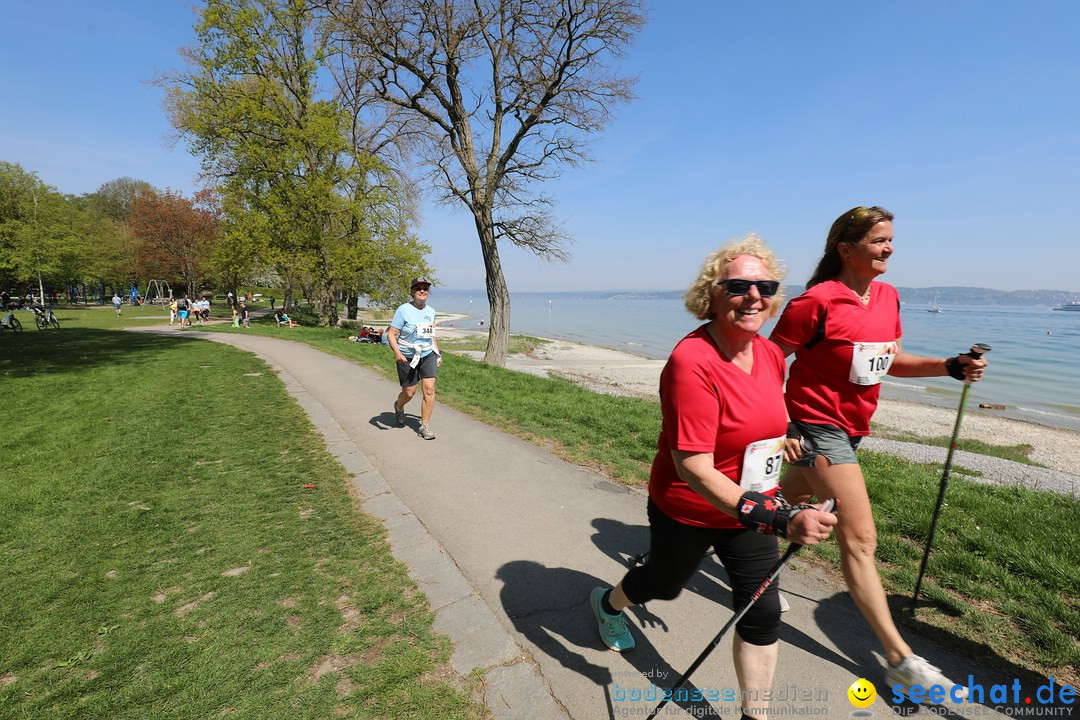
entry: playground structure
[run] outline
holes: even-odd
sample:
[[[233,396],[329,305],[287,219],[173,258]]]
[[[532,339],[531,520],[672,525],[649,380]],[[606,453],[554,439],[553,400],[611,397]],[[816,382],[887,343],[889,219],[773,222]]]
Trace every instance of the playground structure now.
[[[157,304],[164,308],[172,299],[172,291],[168,282],[163,280],[152,279],[147,282],[146,291],[143,296],[146,302]]]

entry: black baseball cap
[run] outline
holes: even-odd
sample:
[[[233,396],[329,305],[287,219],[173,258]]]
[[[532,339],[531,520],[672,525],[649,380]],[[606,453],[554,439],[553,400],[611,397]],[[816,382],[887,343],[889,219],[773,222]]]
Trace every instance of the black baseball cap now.
[[[421,276],[413,279],[410,285],[410,290],[414,289],[418,286],[426,286],[430,287],[432,284],[427,278]]]

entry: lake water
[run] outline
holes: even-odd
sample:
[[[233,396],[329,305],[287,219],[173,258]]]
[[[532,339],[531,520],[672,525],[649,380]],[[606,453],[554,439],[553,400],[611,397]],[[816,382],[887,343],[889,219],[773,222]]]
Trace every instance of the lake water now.
[[[904,304],[901,313],[904,330],[903,349],[920,355],[945,356],[968,350],[975,341],[992,345],[991,366],[984,379],[971,387],[967,408],[976,408],[980,402],[1006,405],[1008,409],[994,414],[1080,430],[1080,313],[1055,312],[1049,307],[1000,306],[943,306],[940,313],[927,312],[927,306]],[[664,360],[676,342],[700,323],[684,309],[681,298],[609,298],[597,293],[511,293],[511,329],[513,333],[564,339],[606,347]],[[884,396],[956,408],[962,386],[950,378],[890,379],[883,385]],[[487,298],[481,291],[470,292],[435,288],[431,303],[441,313],[461,313],[469,318],[455,323],[459,327],[479,329],[479,321],[489,324]],[[771,321],[763,331],[766,336],[773,328]]]

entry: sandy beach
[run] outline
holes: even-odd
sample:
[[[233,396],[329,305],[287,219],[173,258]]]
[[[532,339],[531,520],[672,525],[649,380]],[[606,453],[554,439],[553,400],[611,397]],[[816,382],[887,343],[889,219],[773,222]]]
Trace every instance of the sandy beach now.
[[[624,352],[562,340],[552,340],[527,355],[511,355],[506,363],[509,369],[545,376],[558,376],[571,380],[592,391],[627,396],[655,398],[664,361],[640,357]],[[1031,460],[1053,471],[1071,476],[1080,484],[1080,432],[988,415],[968,406],[962,426],[962,436],[1000,445],[1030,444],[1034,449],[1030,456]],[[885,431],[910,434],[922,437],[950,437],[956,418],[956,410],[904,401],[883,399],[873,420]],[[479,333],[477,330],[440,326],[438,335],[449,338]],[[483,352],[462,353],[481,359]]]

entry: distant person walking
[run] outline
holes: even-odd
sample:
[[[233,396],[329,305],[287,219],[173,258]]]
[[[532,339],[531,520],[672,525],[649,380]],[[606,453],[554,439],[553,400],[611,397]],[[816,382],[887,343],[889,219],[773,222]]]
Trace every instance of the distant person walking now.
[[[876,531],[865,481],[855,451],[863,437],[869,435],[871,418],[877,406],[881,380],[887,375],[902,377],[948,376],[973,382],[981,377],[987,361],[964,355],[948,358],[926,358],[902,352],[899,295],[893,286],[875,280],[885,272],[893,250],[893,214],[883,208],[858,206],[836,218],[826,238],[825,251],[804,292],[787,305],[771,336],[786,355],[796,354],[787,385],[786,403],[791,422],[784,456],[790,464],[781,484],[785,496],[794,503],[815,495],[820,499],[836,497],[840,510],[837,531],[843,572],[853,599],[884,648],[887,660],[886,683],[890,686],[953,686],[938,669],[913,652],[895,626],[875,563]]]
[[[112,299],[112,303],[114,307],[116,315],[118,316],[122,315],[122,300],[119,294],[115,290]]]
[[[173,326],[178,316],[178,303],[175,299],[171,301],[169,306],[170,312],[170,316],[169,325]]]
[[[250,312],[247,307],[246,302],[240,301],[240,317],[242,324],[243,328],[250,328]]]
[[[177,302],[178,315],[180,328],[183,329],[190,325],[190,315],[192,308],[192,304],[188,295],[184,294]]]
[[[425,277],[413,278],[410,287],[411,301],[398,307],[387,331],[387,341],[394,353],[401,390],[393,405],[396,423],[403,428],[405,424],[404,406],[414,397],[419,382],[422,391],[421,420],[418,431],[419,436],[426,440],[435,440],[435,435],[428,426],[435,402],[435,390],[437,374],[442,361],[435,336],[435,324],[436,312],[427,302],[429,297],[431,284]]]

